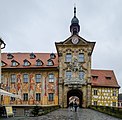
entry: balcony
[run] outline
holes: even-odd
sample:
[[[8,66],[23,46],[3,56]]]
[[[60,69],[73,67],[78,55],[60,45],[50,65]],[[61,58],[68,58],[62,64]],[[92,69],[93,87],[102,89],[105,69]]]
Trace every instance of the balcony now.
[[[64,85],[83,85],[87,82],[86,81],[85,79],[80,79],[77,77],[74,77],[70,78],[65,78],[64,83]]]

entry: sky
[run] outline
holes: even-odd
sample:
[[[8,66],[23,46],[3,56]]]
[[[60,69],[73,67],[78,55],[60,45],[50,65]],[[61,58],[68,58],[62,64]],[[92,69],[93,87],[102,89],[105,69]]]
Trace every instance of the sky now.
[[[80,26],[81,30],[79,35],[85,39],[92,42],[96,42],[96,44],[92,56],[92,69],[98,69],[113,70],[115,74],[120,86],[122,86],[122,53],[121,55],[122,47],[122,0],[0,0],[0,36],[6,44],[6,48],[1,51],[4,52],[34,52],[56,52],[55,43],[56,42],[64,41],[66,39],[71,35],[69,27],[70,27],[71,21],[73,17],[73,8],[75,3],[77,10],[77,17],[80,22]],[[119,91],[122,92],[122,87]]]

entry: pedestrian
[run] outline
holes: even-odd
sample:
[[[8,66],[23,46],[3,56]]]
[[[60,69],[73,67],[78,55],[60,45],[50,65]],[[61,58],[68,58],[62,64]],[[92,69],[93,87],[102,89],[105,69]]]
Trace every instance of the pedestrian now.
[[[70,105],[70,109],[72,112],[73,108],[73,102],[74,101],[70,102],[69,107]]]
[[[77,108],[78,106],[76,100],[74,104],[75,112],[77,112]]]

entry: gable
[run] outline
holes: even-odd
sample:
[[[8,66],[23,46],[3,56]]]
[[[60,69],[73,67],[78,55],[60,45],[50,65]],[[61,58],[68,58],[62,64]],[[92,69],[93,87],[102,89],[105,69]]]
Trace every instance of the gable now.
[[[87,41],[81,37],[77,35],[72,35],[72,36],[65,40],[62,44],[65,45],[87,45],[88,43],[88,41]]]

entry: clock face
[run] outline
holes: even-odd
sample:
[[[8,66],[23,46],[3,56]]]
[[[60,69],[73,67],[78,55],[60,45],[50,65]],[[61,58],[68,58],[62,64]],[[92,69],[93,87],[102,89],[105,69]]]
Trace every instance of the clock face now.
[[[73,44],[77,44],[79,41],[79,39],[77,38],[72,38],[72,42]]]

